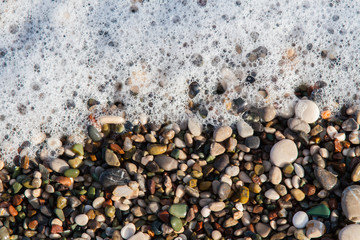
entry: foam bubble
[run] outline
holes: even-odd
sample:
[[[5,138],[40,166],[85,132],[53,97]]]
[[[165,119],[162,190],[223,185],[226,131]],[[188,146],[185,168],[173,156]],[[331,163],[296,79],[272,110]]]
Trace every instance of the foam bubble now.
[[[59,137],[63,134],[75,135],[82,132],[88,116],[87,99],[94,98],[102,104],[94,114],[98,116],[126,111],[127,119],[137,120],[140,114],[147,114],[152,121],[177,120],[185,118],[190,105],[195,113],[203,117],[204,123],[216,124],[236,121],[239,117],[237,113],[248,103],[259,106],[275,102],[280,112],[286,115],[288,107],[295,99],[294,88],[304,83],[313,85],[321,80],[326,86],[314,92],[314,98],[321,108],[328,106],[334,109],[346,102],[358,103],[360,34],[358,24],[360,1],[292,1],[282,2],[265,0],[255,1],[174,1],[159,3],[155,1],[50,1],[38,1],[12,1],[0,3],[0,24],[2,28],[0,35],[0,101],[1,105],[0,120],[2,127],[0,131],[1,149],[4,154],[13,153],[19,144],[40,132],[45,132],[48,137]],[[200,90],[193,98],[189,97],[189,84],[196,82]],[[122,107],[115,110],[101,111],[112,103]]]

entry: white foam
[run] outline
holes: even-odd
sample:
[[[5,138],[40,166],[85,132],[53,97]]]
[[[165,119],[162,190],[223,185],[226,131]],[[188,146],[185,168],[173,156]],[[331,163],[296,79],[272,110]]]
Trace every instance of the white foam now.
[[[233,99],[240,97],[253,104],[264,104],[275,102],[284,108],[294,100],[294,88],[302,83],[313,84],[318,81],[324,81],[327,85],[316,100],[320,107],[329,106],[333,108],[345,102],[354,101],[359,88],[359,55],[360,47],[359,34],[360,1],[278,1],[267,0],[251,1],[209,1],[202,7],[195,1],[146,1],[142,3],[135,1],[44,1],[1,1],[0,6],[0,95],[1,111],[0,146],[5,154],[14,151],[20,143],[41,131],[45,132],[51,137],[58,137],[64,134],[74,135],[83,131],[89,113],[86,106],[87,98],[96,98],[105,107],[110,102],[122,101],[128,118],[133,120],[145,112],[154,121],[183,119],[188,105],[188,84],[198,81],[201,91],[193,100],[208,110],[208,117],[203,119],[204,123],[232,122],[239,117],[227,110]],[[227,93],[220,95],[213,95],[219,82],[227,87]],[[252,63],[247,56],[260,46],[264,47],[257,52],[260,58]],[[265,102],[258,93],[259,89],[266,89],[269,95]],[[254,84],[244,84],[247,75],[256,75]],[[138,88],[139,92],[135,97],[129,92]],[[122,91],[117,91],[118,83],[122,83]],[[327,56],[322,58],[320,53],[327,50]],[[138,8],[135,14],[129,10]]]

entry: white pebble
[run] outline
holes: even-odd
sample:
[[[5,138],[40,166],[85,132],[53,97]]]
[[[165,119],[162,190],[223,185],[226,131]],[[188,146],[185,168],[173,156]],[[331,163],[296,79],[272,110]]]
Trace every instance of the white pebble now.
[[[129,223],[127,224],[122,228],[120,233],[121,233],[122,238],[127,239],[128,239],[134,235],[136,231],[136,227],[133,223]]]
[[[296,213],[295,214],[292,219],[293,224],[296,228],[300,229],[305,228],[306,224],[308,223],[309,219],[308,215],[304,211],[300,211]]]

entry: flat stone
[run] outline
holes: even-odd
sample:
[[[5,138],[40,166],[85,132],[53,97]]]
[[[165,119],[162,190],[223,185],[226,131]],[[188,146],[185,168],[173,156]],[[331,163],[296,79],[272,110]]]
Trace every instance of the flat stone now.
[[[186,214],[188,210],[188,206],[185,204],[174,204],[169,208],[169,212],[170,214],[179,218],[185,218],[186,216]]]
[[[269,225],[259,222],[257,223],[256,223],[255,227],[256,233],[258,233],[261,237],[265,238],[269,235],[271,231],[271,227]]]
[[[338,180],[336,176],[330,172],[320,167],[315,167],[314,173],[316,178],[320,183],[325,190],[332,190],[337,184]]]
[[[302,132],[309,133],[311,129],[308,123],[300,119],[296,118],[290,118],[289,120],[288,118],[287,124],[290,129],[296,132]]]
[[[151,144],[150,146],[149,144],[148,150],[149,154],[154,155],[159,155],[165,153],[167,149],[167,146],[162,144]]]
[[[58,173],[64,173],[65,171],[66,170],[70,168],[68,163],[64,160],[57,158],[51,161],[49,165],[50,165],[50,168],[54,171]]]
[[[358,240],[360,235],[360,225],[356,224],[350,224],[343,228],[339,233],[339,240]]]
[[[324,204],[320,204],[312,208],[307,211],[307,214],[311,216],[317,216],[323,218],[329,218],[331,213],[330,209],[326,206]]]
[[[223,210],[225,207],[225,203],[223,202],[213,202],[209,204],[209,209],[212,211],[217,212]]]
[[[214,140],[217,142],[222,142],[227,139],[231,137],[233,131],[232,131],[231,127],[227,126],[221,126],[214,131],[213,136]]]
[[[308,223],[309,219],[308,215],[303,211],[299,211],[295,213],[292,219],[292,222],[295,227],[299,229],[305,228],[306,224]]]
[[[96,197],[92,203],[93,208],[96,209],[100,209],[105,201],[105,198],[103,197],[97,197],[97,199]]]
[[[190,117],[188,120],[188,128],[192,135],[196,136],[200,136],[202,132],[202,126],[198,119],[194,118],[195,117]]]
[[[212,143],[210,147],[210,154],[211,156],[215,156],[215,157],[224,153],[226,149],[225,148],[222,144],[215,142],[216,143]]]
[[[313,101],[309,100],[300,100],[295,106],[295,116],[300,119],[308,123],[312,123],[316,121],[319,117],[320,113],[318,106]]]
[[[271,200],[277,200],[281,197],[280,196],[274,189],[270,189],[266,191],[264,195],[266,195],[264,196]]]
[[[221,172],[227,167],[230,162],[229,157],[227,154],[223,154],[215,158],[214,163],[214,165],[213,163],[215,169]]]
[[[124,226],[123,227],[120,232],[122,238],[127,239],[131,238],[135,233],[136,231],[136,226],[132,223],[128,223]]]
[[[341,207],[343,211],[343,212],[347,219],[353,222],[358,223],[360,222],[360,200],[359,202],[360,196],[360,186],[358,185],[352,185],[344,189],[342,194],[341,201]]]
[[[120,162],[117,156],[112,150],[108,149],[107,149],[105,153],[105,159],[106,163],[110,166],[118,166],[116,167],[120,166]]]
[[[237,124],[237,129],[238,133],[242,138],[246,138],[253,135],[254,133],[254,131],[252,127],[247,123],[244,120],[240,120]]]
[[[75,178],[79,176],[80,172],[78,169],[68,169],[64,172],[64,176],[69,177]]]
[[[270,154],[270,158],[272,163],[277,166],[279,167],[283,167],[290,163],[294,162],[298,156],[298,152],[297,148],[295,144],[292,140],[287,139],[283,139],[275,144],[272,148]]]
[[[310,220],[306,225],[306,235],[307,237],[312,239],[313,238],[318,238],[325,234],[326,230],[325,224],[317,220]]]
[[[169,171],[176,170],[178,167],[178,160],[177,162],[174,158],[164,155],[157,155],[154,160],[160,167],[161,168],[167,171]]]
[[[114,186],[126,185],[130,180],[130,177],[126,170],[121,168],[110,168],[101,173],[99,180],[99,181],[105,189],[106,188]]]
[[[122,185],[124,186],[118,186],[114,189],[113,194],[116,197],[123,197],[127,198],[131,196],[133,194],[133,190],[129,187],[126,185]]]
[[[247,137],[245,140],[245,145],[251,149],[255,149],[259,148],[260,144],[260,138],[257,136],[249,136],[251,137]]]
[[[238,220],[233,219],[235,218],[229,217],[231,218],[227,218],[224,223],[223,226],[224,228],[228,228],[236,225],[237,223],[238,225]]]
[[[346,131],[354,131],[359,129],[359,124],[354,120],[356,119],[350,118],[346,120],[342,123],[342,129]]]
[[[222,182],[219,187],[218,194],[220,200],[224,200],[227,199],[231,191],[231,187],[228,183],[224,182]]]

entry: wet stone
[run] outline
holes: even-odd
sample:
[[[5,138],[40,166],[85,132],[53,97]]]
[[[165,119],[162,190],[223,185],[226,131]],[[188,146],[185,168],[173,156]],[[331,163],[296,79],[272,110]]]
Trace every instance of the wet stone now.
[[[96,142],[100,141],[102,138],[101,134],[99,132],[94,126],[90,125],[88,127],[88,134],[91,139]]]
[[[188,206],[185,204],[174,204],[170,207],[169,212],[170,214],[179,218],[184,218],[186,217],[187,209],[188,211]]]
[[[230,162],[229,160],[229,156],[225,154],[223,154],[219,156],[214,160],[214,168],[221,172],[227,167]]]
[[[315,167],[314,173],[315,173],[316,178],[320,183],[325,190],[331,190],[337,185],[338,181],[337,177],[335,175],[324,169],[319,167]]]
[[[220,200],[224,200],[228,198],[229,195],[231,190],[231,186],[228,183],[222,182],[219,187],[218,194]]]
[[[126,170],[121,168],[111,168],[106,170],[101,174],[99,179],[102,184],[103,187],[106,188],[114,186],[124,185],[126,184],[130,181],[130,177]]]
[[[181,219],[175,216],[171,216],[170,222],[172,227],[174,230],[174,231],[178,232],[182,229],[183,225]]]
[[[311,216],[317,216],[323,218],[329,218],[331,213],[329,208],[323,204],[319,204],[319,205],[312,208],[307,211],[307,214]]]
[[[247,137],[245,140],[245,145],[250,148],[252,149],[256,149],[259,148],[260,144],[260,138],[257,136],[249,136],[251,137]]]
[[[114,152],[112,150],[108,149],[107,149],[105,153],[105,159],[106,163],[110,166],[118,166],[116,167],[120,166],[120,162],[118,158]]]
[[[356,119],[350,118],[346,120],[342,123],[342,125],[341,126],[343,130],[348,131],[354,131],[359,129],[359,124],[354,120]]]
[[[171,171],[177,169],[178,165],[178,163],[174,158],[164,155],[157,155],[154,160],[159,166],[161,168],[167,171]]]

